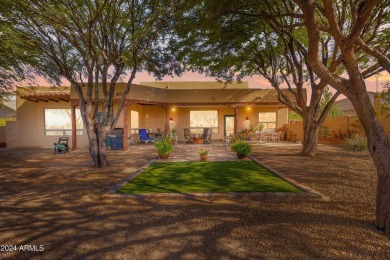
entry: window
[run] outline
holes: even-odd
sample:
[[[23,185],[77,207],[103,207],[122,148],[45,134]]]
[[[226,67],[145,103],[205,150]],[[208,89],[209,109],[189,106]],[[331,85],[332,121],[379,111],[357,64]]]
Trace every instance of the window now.
[[[265,125],[264,129],[276,129],[276,123],[277,119],[276,112],[260,112],[259,115],[259,123],[261,123]]]
[[[45,117],[45,136],[71,136],[72,127],[71,118],[71,109],[44,109]],[[76,108],[76,135],[83,135],[83,124],[80,112],[80,110]]]
[[[130,126],[131,130],[131,134],[133,134],[138,133],[139,125],[139,113],[140,112],[136,111],[131,110],[131,124]]]
[[[212,110],[208,111],[204,110],[205,111],[190,111],[190,128],[192,133],[196,133],[199,134],[203,133],[203,128],[212,128],[213,133],[218,133],[218,111],[216,110]]]

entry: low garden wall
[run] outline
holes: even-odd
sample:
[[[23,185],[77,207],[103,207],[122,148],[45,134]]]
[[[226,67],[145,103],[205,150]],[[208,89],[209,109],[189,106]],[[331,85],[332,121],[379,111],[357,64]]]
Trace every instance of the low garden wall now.
[[[343,116],[341,117],[330,117],[326,118],[319,131],[319,140],[325,141],[340,142],[356,133],[365,134],[356,116]],[[292,140],[303,141],[303,126],[301,121],[297,121],[293,122],[290,122],[284,126],[291,132]],[[380,121],[389,139],[390,139],[390,118],[382,117]]]
[[[6,147],[6,127],[4,126],[0,126],[0,147]]]

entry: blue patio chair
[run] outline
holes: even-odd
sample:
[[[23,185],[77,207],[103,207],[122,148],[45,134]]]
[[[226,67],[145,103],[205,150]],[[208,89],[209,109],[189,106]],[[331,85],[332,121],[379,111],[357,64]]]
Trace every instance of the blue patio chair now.
[[[150,142],[154,143],[155,140],[154,139],[149,137],[147,132],[146,129],[139,129],[139,134],[140,140],[141,142],[145,142],[147,144],[149,142]]]

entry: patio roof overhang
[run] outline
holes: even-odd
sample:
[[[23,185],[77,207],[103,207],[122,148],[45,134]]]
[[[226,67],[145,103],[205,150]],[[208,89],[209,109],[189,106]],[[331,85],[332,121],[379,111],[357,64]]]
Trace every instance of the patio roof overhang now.
[[[48,101],[58,102],[62,101],[69,102],[70,98],[70,87],[20,87],[17,89],[17,93],[21,99],[23,99],[38,103],[39,102],[50,102]]]
[[[245,106],[273,106],[277,105],[285,107],[278,99],[278,95],[275,89],[232,88],[224,89],[212,89],[207,88],[199,89],[170,89],[158,88],[149,86],[133,84],[126,98],[127,103],[135,103],[143,105],[158,105],[166,107],[171,106],[187,106],[226,106],[235,108]],[[19,87],[17,93],[20,98],[34,102],[47,102],[52,101],[56,102],[63,101],[67,102],[71,99],[72,105],[77,105],[79,99],[74,89],[69,87]],[[119,102],[126,85],[125,83],[117,83],[116,88],[114,102]],[[283,94],[292,100],[296,100],[294,95],[289,89],[283,89]],[[104,96],[101,91],[98,98],[103,102]]]
[[[261,105],[280,105],[285,107],[278,99],[278,94],[276,90],[272,89],[235,88],[225,89],[166,89],[153,87],[142,85],[133,84],[129,92],[126,97],[127,103],[135,103],[143,105],[179,106],[226,106],[235,108],[236,107],[252,105],[260,106]],[[116,91],[114,101],[118,102],[122,96],[126,85],[125,83],[118,83],[116,86]],[[294,95],[289,89],[283,89],[283,94],[287,96],[290,100],[296,100]],[[72,87],[70,95],[72,101],[78,102],[78,97]],[[100,100],[103,100],[103,93],[99,93]]]

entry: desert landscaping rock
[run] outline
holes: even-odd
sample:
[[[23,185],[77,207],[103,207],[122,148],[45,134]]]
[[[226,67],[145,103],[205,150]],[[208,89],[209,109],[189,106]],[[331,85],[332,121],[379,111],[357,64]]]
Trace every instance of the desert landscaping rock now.
[[[38,252],[24,251],[0,252],[0,259],[199,259],[390,259],[390,240],[374,227],[376,176],[374,166],[368,154],[347,152],[343,148],[321,145],[318,157],[310,159],[298,156],[299,146],[283,147],[270,147],[256,146],[252,156],[288,177],[326,196],[328,200],[284,201],[258,202],[249,198],[237,201],[220,199],[211,202],[193,198],[165,198],[154,201],[109,197],[103,197],[108,191],[138,169],[157,157],[153,146],[137,146],[128,151],[109,151],[110,168],[92,169],[88,149],[55,156],[50,149],[0,149],[0,240],[2,245],[44,245],[44,251]]]

